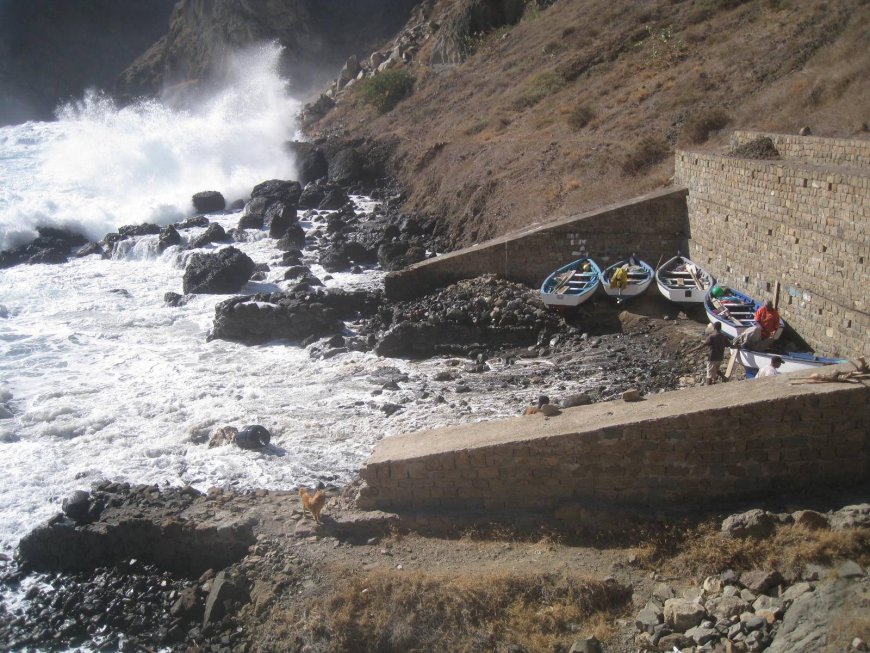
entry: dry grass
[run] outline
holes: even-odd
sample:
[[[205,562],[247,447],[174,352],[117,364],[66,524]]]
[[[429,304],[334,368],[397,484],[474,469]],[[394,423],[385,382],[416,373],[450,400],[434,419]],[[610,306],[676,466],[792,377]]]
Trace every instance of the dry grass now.
[[[673,571],[701,578],[727,569],[742,570],[762,568],[780,571],[785,577],[795,578],[807,563],[829,564],[841,559],[852,559],[865,566],[870,563],[870,529],[853,529],[837,531],[808,529],[792,525],[779,527],[773,537],[760,540],[752,539],[733,539],[722,534],[714,522],[689,530],[673,529],[652,535],[650,543],[640,551],[640,562],[651,567],[660,566]]]
[[[287,613],[274,616],[289,625],[287,630],[315,643],[317,650],[334,652],[383,653],[442,650],[456,653],[503,649],[511,644],[527,651],[555,650],[576,638],[578,632],[593,634],[605,640],[612,635],[611,622],[629,599],[631,593],[614,582],[608,583],[560,574],[537,574],[517,575],[498,573],[457,576],[441,576],[420,572],[381,571],[351,578],[332,594],[309,603],[306,615]]]
[[[648,136],[642,139],[633,150],[623,158],[621,166],[622,171],[624,175],[634,176],[644,172],[656,164],[667,158],[671,151],[670,145],[663,139],[658,137]]]
[[[715,109],[704,109],[692,114],[683,126],[683,137],[688,144],[700,144],[706,142],[712,132],[717,131],[725,127],[731,119],[723,109],[713,108]]]

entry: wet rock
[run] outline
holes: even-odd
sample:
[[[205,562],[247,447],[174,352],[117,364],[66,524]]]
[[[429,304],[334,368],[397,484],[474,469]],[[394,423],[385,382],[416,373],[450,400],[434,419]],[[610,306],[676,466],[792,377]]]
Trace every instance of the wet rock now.
[[[222,194],[216,191],[203,191],[193,195],[192,202],[197,213],[213,213],[223,211],[226,206],[226,202]]]
[[[336,210],[348,204],[349,198],[346,192],[341,187],[331,187],[326,192],[316,207],[321,210]]]
[[[78,524],[82,524],[88,522],[88,515],[90,507],[90,494],[85,491],[79,490],[74,492],[64,499],[62,503],[62,509],[64,514]]]
[[[118,229],[118,233],[125,238],[138,237],[148,235],[156,235],[160,233],[160,228],[158,225],[149,223],[145,223],[138,225],[124,225]]]
[[[210,223],[209,219],[204,216],[195,216],[178,223],[175,225],[177,229],[182,230],[193,228],[202,228],[207,227]]]
[[[161,228],[158,237],[158,250],[161,252],[165,251],[169,247],[181,244],[182,239],[176,228],[171,225]]]
[[[243,449],[254,450],[261,449],[269,445],[271,438],[270,432],[264,427],[260,425],[249,425],[238,431],[233,440],[237,446]]]
[[[328,172],[328,166],[325,154],[321,148],[311,143],[295,141],[289,141],[285,145],[294,157],[300,184],[306,185],[327,176]]]
[[[86,244],[76,251],[75,256],[80,258],[92,255],[98,255],[102,257],[105,257],[105,252],[99,243],[92,242]]]
[[[225,426],[216,430],[209,440],[208,447],[211,448],[222,446],[235,442],[239,431],[235,427],[229,426]]]
[[[294,251],[299,250],[305,247],[305,233],[300,225],[295,224],[290,226],[285,234],[281,238],[276,241],[276,247],[282,251]]]
[[[200,248],[212,243],[219,243],[227,240],[227,236],[225,230],[218,223],[211,223],[204,232],[191,241],[189,248]]]
[[[311,336],[321,336],[339,333],[344,326],[336,311],[311,297],[290,293],[267,293],[246,297],[235,297],[216,305],[214,325],[211,337],[251,344],[257,344],[276,339],[299,341]]]
[[[185,271],[183,281],[183,289],[185,294],[191,293],[198,294],[225,294],[237,292],[247,283],[254,271],[255,264],[246,254],[233,247],[227,247],[215,253],[209,254],[194,254],[191,258]]]
[[[186,304],[192,297],[192,295],[182,295],[171,291],[164,294],[164,302],[167,306],[176,307],[180,307]]]
[[[361,180],[364,166],[364,159],[357,150],[351,147],[347,147],[340,150],[331,156],[328,161],[328,177],[331,182],[343,186],[347,186],[352,184]]]

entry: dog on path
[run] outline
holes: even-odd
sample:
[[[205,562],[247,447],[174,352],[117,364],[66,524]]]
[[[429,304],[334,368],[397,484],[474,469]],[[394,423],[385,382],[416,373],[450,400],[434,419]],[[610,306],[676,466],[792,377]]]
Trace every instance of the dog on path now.
[[[323,490],[319,490],[313,494],[309,493],[304,487],[300,487],[299,494],[301,500],[303,517],[305,514],[306,510],[311,513],[316,523],[320,523],[320,514],[327,500],[327,497]]]

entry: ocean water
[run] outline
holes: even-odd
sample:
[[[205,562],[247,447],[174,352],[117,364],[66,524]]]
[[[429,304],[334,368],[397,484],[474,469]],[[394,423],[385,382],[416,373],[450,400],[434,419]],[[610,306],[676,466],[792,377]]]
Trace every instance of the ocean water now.
[[[163,305],[164,292],[181,292],[184,267],[190,252],[175,246],[158,255],[155,236],[126,240],[109,261],[92,256],[62,265],[26,265],[0,271],[0,552],[10,554],[22,535],[57,511],[65,495],[101,479],[145,483],[243,488],[292,488],[302,483],[349,481],[382,436],[434,426],[516,413],[516,403],[499,394],[457,409],[421,398],[410,389],[375,398],[370,374],[380,367],[393,366],[417,380],[432,378],[442,362],[412,363],[352,352],[324,361],[312,360],[307,350],[282,341],[251,347],[218,340],[207,343],[216,304],[226,297],[203,294],[180,308]],[[267,179],[294,179],[294,166],[281,144],[295,135],[294,116],[298,107],[275,72],[277,49],[270,46],[244,55],[239,82],[216,92],[195,110],[178,111],[152,101],[121,109],[95,92],[59,111],[58,121],[0,128],[0,250],[33,239],[36,226],[49,225],[75,229],[96,240],[124,224],[169,223],[192,214],[191,195],[202,190],[219,190],[229,201],[247,197],[254,185]],[[263,453],[193,443],[222,425],[262,424],[272,431],[274,448]],[[272,264],[267,281],[248,283],[243,294],[286,288],[273,241],[261,233],[260,239],[236,245],[259,263]],[[383,281],[380,271],[335,275],[328,286],[376,287]],[[405,405],[403,410],[388,418],[381,409],[384,400]],[[375,207],[366,197],[355,198],[361,215]],[[226,228],[238,225],[238,213],[217,219]]]

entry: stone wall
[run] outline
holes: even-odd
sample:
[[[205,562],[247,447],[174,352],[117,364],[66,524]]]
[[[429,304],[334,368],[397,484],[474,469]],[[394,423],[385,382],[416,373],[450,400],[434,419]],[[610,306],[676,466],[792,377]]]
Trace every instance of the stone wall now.
[[[510,280],[539,287],[548,274],[561,265],[584,256],[591,256],[603,267],[634,252],[654,266],[660,257],[669,258],[679,250],[686,251],[687,221],[684,189],[668,189],[594,211],[535,226],[471,247],[437,257],[388,275],[385,282],[386,293],[392,299],[406,299],[421,295],[459,280],[487,273],[497,273]]]
[[[867,167],[870,163],[870,140],[844,139],[786,134],[776,134],[737,130],[732,135],[732,147],[743,145],[762,136],[769,136],[784,159],[798,160],[809,164],[824,165]]]
[[[677,151],[675,159],[675,181],[689,188],[688,205],[690,235],[689,254],[722,282],[761,300],[771,298],[777,281],[781,283],[780,308],[785,320],[820,354],[848,357],[870,354],[870,142],[810,137],[770,135],[785,158],[777,160],[738,159],[712,153]],[[736,142],[746,142],[760,134],[737,132]]]
[[[870,471],[870,387],[843,383],[795,384],[796,375],[781,376],[664,393],[634,404],[617,401],[569,409],[554,417],[528,416],[387,438],[380,442],[361,473],[366,485],[360,495],[360,507],[401,511],[478,510],[492,511],[531,510],[558,516],[576,515],[578,509],[665,507],[689,508],[724,499],[767,497],[769,493],[860,484]]]

